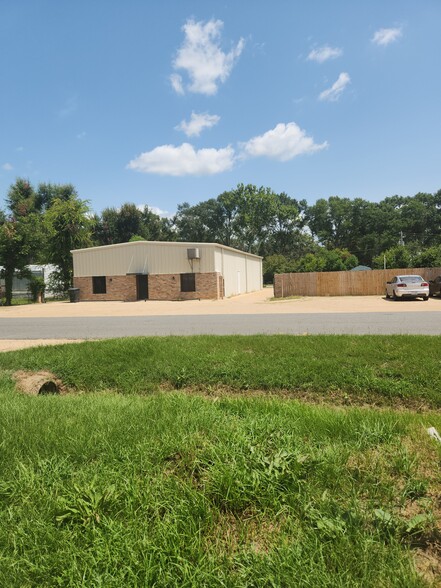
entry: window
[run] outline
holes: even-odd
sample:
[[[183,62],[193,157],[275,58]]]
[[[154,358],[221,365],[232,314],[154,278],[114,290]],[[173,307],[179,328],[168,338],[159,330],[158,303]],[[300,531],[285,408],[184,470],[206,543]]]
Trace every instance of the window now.
[[[188,273],[186,274],[180,274],[181,284],[181,292],[194,292],[196,291],[195,282],[195,274],[193,273]]]
[[[93,276],[92,279],[93,294],[106,294],[106,277],[104,276]]]

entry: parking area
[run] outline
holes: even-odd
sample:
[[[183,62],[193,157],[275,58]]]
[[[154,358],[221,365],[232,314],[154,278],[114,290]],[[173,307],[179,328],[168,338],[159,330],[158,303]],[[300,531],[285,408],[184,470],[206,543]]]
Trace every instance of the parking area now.
[[[69,303],[70,302],[52,302],[22,306],[0,307],[0,319],[5,318],[33,318],[131,316],[165,316],[237,314],[264,314],[321,313],[339,312],[344,313],[389,312],[414,312],[441,311],[441,298],[433,298],[428,301],[416,300],[388,300],[383,296],[357,296],[299,297],[283,299],[273,299],[273,288],[265,288],[260,291],[219,300],[157,301],[122,302],[118,301]]]
[[[41,340],[34,337],[13,339],[15,333],[6,334],[6,320],[5,320],[2,339],[2,319],[18,319],[21,326],[27,323],[26,319],[52,319],[60,319],[60,326],[67,319],[92,319],[90,323],[99,318],[112,317],[126,317],[157,320],[164,316],[169,322],[172,317],[177,317],[175,324],[187,317],[195,317],[194,325],[198,315],[206,320],[210,315],[218,321],[219,316],[225,315],[225,323],[236,315],[238,324],[246,325],[248,316],[255,315],[256,321],[274,316],[274,323],[283,323],[282,315],[290,315],[285,318],[290,321],[297,315],[299,321],[310,323],[313,317],[322,315],[327,320],[330,315],[340,316],[339,321],[354,322],[354,315],[360,315],[356,322],[363,317],[363,321],[369,321],[367,314],[371,313],[372,320],[381,321],[383,315],[385,320],[392,315],[398,320],[396,313],[416,317],[415,313],[432,313],[425,321],[433,322],[433,312],[436,317],[441,311],[441,298],[432,298],[427,301],[419,300],[389,300],[382,296],[303,297],[284,299],[273,299],[273,288],[266,288],[261,291],[216,301],[207,300],[177,301],[101,302],[81,302],[77,303],[59,302],[10,307],[0,307],[0,351],[10,350],[42,344],[68,342],[70,339],[61,327],[59,336],[52,340],[47,337]]]

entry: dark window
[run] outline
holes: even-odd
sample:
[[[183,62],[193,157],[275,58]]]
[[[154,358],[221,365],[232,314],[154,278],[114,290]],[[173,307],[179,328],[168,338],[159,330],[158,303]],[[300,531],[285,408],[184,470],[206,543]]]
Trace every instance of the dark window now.
[[[181,284],[181,292],[194,292],[196,291],[195,282],[195,274],[193,273],[188,273],[186,274],[180,274]]]
[[[92,278],[93,294],[106,294],[106,277],[104,276],[94,276]]]

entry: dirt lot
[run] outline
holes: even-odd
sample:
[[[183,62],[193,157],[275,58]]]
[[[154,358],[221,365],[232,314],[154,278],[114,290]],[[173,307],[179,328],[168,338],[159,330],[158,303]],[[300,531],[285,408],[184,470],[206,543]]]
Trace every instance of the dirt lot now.
[[[260,291],[217,301],[212,300],[194,301],[145,301],[131,302],[82,302],[78,303],[58,302],[0,308],[0,338],[1,336],[1,318],[41,318],[107,316],[155,316],[227,314],[265,314],[322,313],[411,312],[441,312],[441,299],[431,299],[426,302],[419,300],[390,301],[380,296],[306,297],[272,300],[273,292],[272,288],[266,288]],[[69,342],[65,340],[0,340],[0,351],[29,347],[37,345],[59,344]]]

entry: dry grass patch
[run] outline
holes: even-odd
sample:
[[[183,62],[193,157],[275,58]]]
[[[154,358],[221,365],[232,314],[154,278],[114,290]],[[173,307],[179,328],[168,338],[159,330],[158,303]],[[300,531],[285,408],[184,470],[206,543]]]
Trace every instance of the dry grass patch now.
[[[390,400],[379,394],[370,393],[368,397],[354,393],[350,394],[342,390],[330,390],[326,392],[287,389],[280,389],[276,390],[268,389],[239,388],[221,383],[217,384],[205,384],[183,385],[168,381],[157,386],[158,391],[166,393],[175,392],[177,389],[185,394],[199,396],[211,399],[215,401],[221,398],[259,398],[286,401],[295,400],[314,406],[332,407],[336,409],[353,408],[361,408],[399,412],[426,413],[434,410],[430,404],[415,398],[400,398],[395,400],[392,408]],[[254,353],[251,349],[246,353]]]
[[[429,586],[437,587],[441,586],[441,544],[435,544],[437,545],[431,546],[427,549],[417,549],[413,551],[413,557],[416,569],[418,573]]]
[[[69,391],[62,381],[49,371],[41,371],[37,372],[25,371],[20,370],[13,373],[13,379],[15,380],[17,389],[24,394],[33,395],[58,394],[67,394]]]
[[[262,514],[244,511],[240,517],[228,512],[222,512],[210,532],[206,536],[205,541],[207,550],[213,550],[219,554],[228,553],[231,557],[240,552],[251,552],[255,554],[267,554],[273,549],[275,545],[280,545],[280,537],[284,535],[286,541],[286,521],[281,517],[270,520]]]

